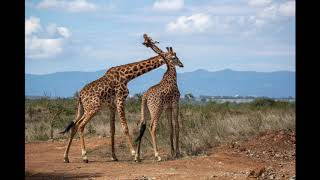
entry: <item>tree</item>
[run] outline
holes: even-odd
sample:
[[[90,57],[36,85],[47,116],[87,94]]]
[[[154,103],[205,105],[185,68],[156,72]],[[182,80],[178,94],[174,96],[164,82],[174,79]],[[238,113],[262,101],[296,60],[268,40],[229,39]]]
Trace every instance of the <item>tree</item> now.
[[[73,96],[74,99],[77,99],[79,97],[79,93],[80,92],[76,91]]]
[[[195,98],[192,93],[188,93],[186,94],[185,94],[184,98],[188,101],[193,101]]]
[[[35,109],[30,106],[29,106],[27,110],[27,114],[29,115],[31,122],[33,120],[33,116],[35,113]]]
[[[140,101],[141,103],[141,101],[143,94],[139,93],[138,93],[134,95],[134,99],[137,99],[139,103]]]
[[[49,119],[50,127],[50,138],[53,139],[53,131],[54,127],[56,124],[56,120],[60,118],[60,116],[65,110],[66,109],[62,105],[58,103],[53,103],[55,104],[48,104],[47,108],[48,108],[50,116],[50,121]]]

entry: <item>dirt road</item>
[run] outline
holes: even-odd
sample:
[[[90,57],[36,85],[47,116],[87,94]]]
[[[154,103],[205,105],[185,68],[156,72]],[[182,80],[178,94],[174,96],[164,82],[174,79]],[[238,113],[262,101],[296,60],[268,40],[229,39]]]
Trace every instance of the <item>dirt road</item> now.
[[[119,160],[117,163],[110,160],[110,155],[109,138],[101,138],[95,137],[86,139],[89,162],[88,164],[83,163],[81,157],[80,143],[77,138],[72,144],[69,157],[71,163],[63,163],[63,154],[67,140],[48,142],[37,142],[25,144],[25,173],[26,179],[257,179],[288,179],[295,175],[295,133],[286,131],[279,131],[275,132],[267,132],[252,138],[248,141],[240,142],[235,142],[216,147],[211,150],[208,155],[192,157],[186,157],[176,160],[170,160],[166,151],[160,151],[164,161],[160,162],[153,161],[151,148],[143,156],[144,160],[140,163],[133,162],[125,145],[124,137],[117,137],[116,144],[116,153]]]

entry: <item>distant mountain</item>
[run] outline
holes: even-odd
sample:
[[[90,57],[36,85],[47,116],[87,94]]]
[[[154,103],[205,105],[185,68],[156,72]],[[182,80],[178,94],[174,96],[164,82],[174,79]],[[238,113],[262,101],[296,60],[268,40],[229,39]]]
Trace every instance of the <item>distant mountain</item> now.
[[[266,72],[242,71],[236,71],[228,69],[212,72],[206,70],[200,69],[192,72],[178,73],[178,84],[181,94],[191,93],[196,96],[202,95],[215,96],[232,96],[236,95],[245,96],[253,96],[282,97],[286,97],[290,96],[295,97],[295,72],[286,71]],[[104,75],[106,70],[101,71],[91,72],[61,72],[43,75],[38,75],[26,74],[25,84],[25,96],[42,96],[45,94],[50,96],[67,97],[73,96],[75,92],[80,90],[84,85]],[[156,69],[137,78],[128,83],[129,89],[131,95],[144,92],[150,87],[158,83],[161,79],[166,69]]]

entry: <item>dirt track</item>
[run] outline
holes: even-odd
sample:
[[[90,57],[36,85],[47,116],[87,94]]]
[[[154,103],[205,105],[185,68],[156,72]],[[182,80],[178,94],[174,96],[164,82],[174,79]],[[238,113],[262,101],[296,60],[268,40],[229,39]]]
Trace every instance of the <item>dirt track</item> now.
[[[25,159],[26,179],[68,179],[72,178],[79,179],[249,179],[253,178],[266,179],[272,178],[277,179],[288,179],[295,175],[295,137],[294,132],[279,131],[264,133],[245,142],[236,142],[213,148],[208,155],[193,157],[186,157],[176,160],[170,160],[166,152],[162,151],[160,154],[165,160],[161,162],[154,162],[152,157],[151,148],[143,156],[144,160],[140,163],[135,163],[128,154],[128,150],[125,146],[125,140],[121,137],[117,137],[116,142],[116,152],[119,162],[111,162],[110,155],[109,138],[86,138],[86,145],[88,153],[89,164],[82,163],[81,157],[80,142],[76,138],[71,146],[69,158],[71,163],[63,163],[63,154],[66,144],[66,140],[51,142],[38,142],[25,144]]]

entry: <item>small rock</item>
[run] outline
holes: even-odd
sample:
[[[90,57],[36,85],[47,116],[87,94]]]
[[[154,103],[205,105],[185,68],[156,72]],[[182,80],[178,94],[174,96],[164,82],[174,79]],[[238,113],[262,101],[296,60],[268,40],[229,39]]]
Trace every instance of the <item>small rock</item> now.
[[[239,149],[241,152],[246,151],[246,148],[244,147],[240,147],[240,149]]]
[[[248,176],[249,177],[255,177],[256,178],[261,176],[265,171],[265,167],[260,167],[262,168],[256,168],[253,170],[251,170]]]
[[[275,179],[275,175],[271,175],[270,174],[269,179]]]
[[[173,168],[168,169],[171,171],[175,171],[177,169]]]
[[[218,176],[215,175],[211,175],[210,178],[216,178]]]

